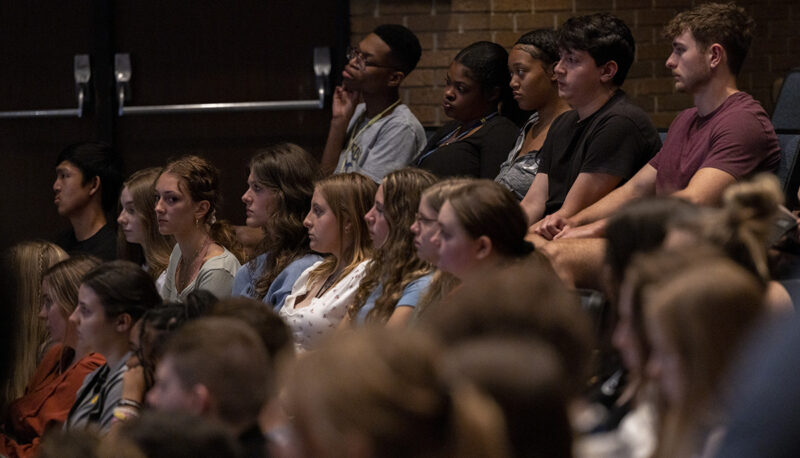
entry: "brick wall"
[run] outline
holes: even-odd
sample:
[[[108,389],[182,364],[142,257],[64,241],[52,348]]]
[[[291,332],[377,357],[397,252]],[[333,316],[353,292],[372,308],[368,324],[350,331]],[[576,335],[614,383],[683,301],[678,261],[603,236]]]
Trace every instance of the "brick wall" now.
[[[690,97],[674,92],[671,76],[664,65],[671,46],[660,35],[662,26],[679,11],[690,8],[698,2],[687,0],[350,0],[352,42],[356,43],[380,23],[399,23],[408,27],[418,35],[424,51],[417,69],[405,80],[401,95],[425,126],[441,125],[446,119],[440,107],[443,80],[450,61],[460,49],[475,41],[491,40],[510,48],[521,34],[534,28],[556,27],[571,16],[601,11],[611,12],[626,21],[635,36],[637,47],[636,60],[623,87],[643,109],[649,112],[657,127],[667,127],[677,112],[692,105]],[[771,113],[774,81],[792,67],[800,66],[800,4],[793,0],[743,0],[737,2],[752,14],[758,25],[754,42],[739,79],[739,88],[751,92]]]

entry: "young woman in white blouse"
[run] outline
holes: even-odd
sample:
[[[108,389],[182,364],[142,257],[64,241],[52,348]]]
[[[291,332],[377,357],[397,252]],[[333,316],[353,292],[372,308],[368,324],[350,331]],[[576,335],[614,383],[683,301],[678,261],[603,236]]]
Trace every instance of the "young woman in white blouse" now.
[[[363,276],[371,253],[371,241],[367,225],[363,217],[372,205],[377,186],[371,179],[356,173],[346,173],[326,177],[315,185],[310,211],[303,222],[308,231],[311,249],[319,253],[328,255],[325,259],[316,263],[302,273],[295,283],[280,312],[281,317],[290,325],[297,350],[303,351],[311,349],[324,337],[333,331],[345,315]]]

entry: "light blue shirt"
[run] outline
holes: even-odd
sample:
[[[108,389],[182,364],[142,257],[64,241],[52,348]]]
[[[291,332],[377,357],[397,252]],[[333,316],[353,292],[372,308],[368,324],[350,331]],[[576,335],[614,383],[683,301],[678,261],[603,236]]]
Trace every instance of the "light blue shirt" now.
[[[322,259],[318,254],[308,254],[292,262],[277,276],[268,289],[262,301],[272,306],[276,312],[282,307],[286,297],[291,291],[292,287],[300,274],[316,262]],[[242,266],[235,275],[232,291],[232,296],[242,296],[252,298],[257,298],[255,287],[258,280],[263,272],[266,263],[267,255],[266,253],[259,256]]]
[[[412,307],[416,307],[421,295],[427,288],[431,280],[432,274],[427,274],[412,281],[403,289],[403,293],[394,308],[403,306]],[[356,317],[356,324],[364,324],[367,314],[375,307],[375,303],[382,293],[382,285],[378,285],[367,299],[364,305],[359,311]]]

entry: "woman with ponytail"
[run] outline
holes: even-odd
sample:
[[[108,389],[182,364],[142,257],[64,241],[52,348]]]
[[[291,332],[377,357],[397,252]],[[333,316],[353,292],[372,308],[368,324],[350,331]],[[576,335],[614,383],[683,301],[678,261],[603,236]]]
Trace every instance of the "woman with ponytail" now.
[[[464,185],[443,204],[438,216],[439,231],[434,237],[434,241],[439,247],[439,268],[454,275],[462,282],[481,279],[481,275],[500,265],[527,257],[533,250],[533,246],[524,239],[527,232],[527,225],[525,217],[517,201],[507,189],[490,180],[476,180]]]
[[[164,285],[160,292],[165,301],[183,300],[189,292],[199,289],[207,290],[219,297],[230,297],[234,276],[240,267],[239,254],[232,231],[228,225],[216,220],[215,214],[220,198],[218,170],[206,160],[197,156],[186,156],[168,164],[157,178],[155,188],[156,199],[155,208],[159,231],[162,235],[172,235],[177,242],[170,256]]]
[[[509,457],[508,441],[502,414],[498,406],[463,377],[444,375],[441,366],[442,351],[427,334],[405,330],[365,329],[340,335],[327,346],[298,360],[286,383],[289,414],[294,417],[303,456],[410,457]]]
[[[405,167],[386,176],[376,191],[374,205],[365,216],[375,252],[356,293],[354,301],[348,308],[348,322],[365,323],[379,323],[394,326],[403,326],[408,323],[422,293],[427,287],[431,279],[431,267],[426,261],[417,257],[413,250],[414,236],[411,229],[423,190],[435,182],[435,176],[426,171]]]
[[[416,165],[441,177],[464,176],[479,178],[495,178],[502,163],[513,146],[518,126],[506,117],[509,111],[516,108],[509,85],[510,78],[507,66],[508,54],[502,46],[487,41],[470,44],[456,55],[448,70],[445,80],[442,107],[445,114],[453,120],[436,131],[417,160]]]

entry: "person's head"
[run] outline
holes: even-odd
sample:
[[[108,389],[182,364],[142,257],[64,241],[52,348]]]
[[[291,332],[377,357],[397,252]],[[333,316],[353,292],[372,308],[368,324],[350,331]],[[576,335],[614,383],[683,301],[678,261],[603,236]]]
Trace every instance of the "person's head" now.
[[[246,224],[250,227],[265,227],[276,219],[289,219],[298,227],[302,224],[302,220],[309,207],[315,181],[319,173],[318,164],[306,150],[296,144],[288,143],[279,143],[256,153],[250,161],[246,192],[241,196],[246,208]]]
[[[578,108],[592,101],[598,93],[608,88],[618,87],[622,85],[634,60],[635,44],[633,36],[627,25],[620,19],[607,13],[598,13],[589,15],[573,17],[567,20],[560,28],[558,42],[560,53],[560,59],[554,70],[558,79],[559,95],[567,101],[574,108]]]
[[[534,250],[532,245],[524,239],[527,232],[527,222],[518,201],[506,188],[490,180],[475,180],[462,186],[457,193],[453,193],[442,206],[437,219],[439,230],[433,239],[439,246],[439,260],[437,266],[461,279],[480,268],[494,262],[505,260],[523,258]]]
[[[278,314],[269,307],[265,307],[263,303],[253,299],[242,297],[222,299],[214,305],[210,312],[210,316],[227,317],[238,319],[252,327],[260,338],[267,353],[271,369],[271,374],[277,373],[280,364],[294,356],[295,351],[292,338],[291,330]],[[270,379],[264,382],[269,383],[271,394],[274,390]]]
[[[536,29],[521,36],[514,45],[509,53],[508,62],[508,70],[511,74],[510,87],[513,92],[513,96],[521,109],[526,111],[539,110],[558,97],[558,93],[554,69],[559,60],[559,54],[556,31],[549,29]]]
[[[585,386],[592,341],[592,328],[588,315],[581,309],[577,297],[564,286],[547,261],[535,252],[529,259],[489,272],[478,282],[463,283],[438,305],[426,312],[425,321],[421,325],[450,347],[478,338],[536,338],[554,347],[567,377],[564,383],[566,395],[571,398],[579,395]]]
[[[147,402],[160,411],[178,411],[217,418],[239,433],[254,424],[260,411],[267,399],[267,382],[269,375],[269,362],[264,346],[253,329],[239,319],[216,317],[208,317],[195,320],[186,324],[170,337],[165,346],[163,356],[157,366],[155,384],[147,396]]]
[[[0,379],[0,405],[5,399],[14,400],[21,396],[37,364],[37,356],[47,337],[44,327],[38,318],[42,297],[42,280],[47,268],[67,257],[66,253],[57,245],[44,241],[27,241],[15,245],[3,254],[1,275],[7,278],[3,293],[5,301],[3,307],[11,311],[13,319],[8,320],[12,361],[9,378]]]
[[[221,195],[219,189],[219,170],[206,160],[198,156],[186,156],[167,164],[158,177],[155,184],[155,194],[156,198],[155,209],[158,221],[158,227],[161,234],[170,235],[182,234],[202,228],[204,230],[216,221],[215,211],[221,200]]]
[[[607,241],[605,259],[609,272],[608,292],[613,301],[617,296],[619,287],[629,263],[636,254],[651,251],[661,247],[667,234],[669,222],[677,218],[691,217],[697,213],[697,207],[686,201],[679,199],[667,197],[656,197],[645,199],[636,200],[624,206],[609,219],[605,232]]]
[[[120,232],[127,243],[136,244],[141,246],[148,265],[154,275],[160,274],[167,265],[174,241],[170,237],[166,237],[159,232],[155,209],[155,182],[162,169],[153,167],[134,172],[124,183],[120,196],[120,212],[117,220]]]
[[[481,41],[472,44],[461,50],[450,65],[445,79],[444,94],[442,104],[445,115],[463,124],[475,122],[490,113],[497,111],[499,102],[510,103],[509,75],[507,67],[508,54],[504,48],[498,44],[486,41]]]
[[[62,216],[70,217],[89,205],[96,205],[107,213],[114,212],[122,180],[118,157],[109,144],[98,142],[86,142],[71,145],[62,150],[59,154],[56,163],[56,179],[53,186],[58,213]]]
[[[116,437],[125,439],[136,445],[146,458],[184,458],[207,457],[232,458],[241,456],[239,446],[234,435],[215,419],[197,416],[181,412],[143,411],[140,418],[124,422],[120,428]]]
[[[76,327],[78,335],[78,345],[83,345],[90,350],[108,356],[103,352],[114,351],[123,346],[128,347],[130,340],[130,332],[134,325],[144,313],[162,302],[151,277],[135,264],[127,261],[111,261],[100,265],[89,271],[82,279],[78,292],[78,302],[77,307],[70,316],[70,320]]]
[[[692,93],[705,86],[716,73],[724,78],[735,77],[739,74],[751,43],[756,23],[744,10],[733,3],[724,4],[718,3],[704,3],[692,9],[678,14],[665,26],[663,34],[665,38],[672,40],[672,51],[665,65],[674,73],[676,89]]]
[[[433,239],[438,231],[438,224],[437,220],[440,209],[450,195],[470,180],[461,178],[451,178],[435,183],[424,191],[421,196],[418,209],[411,230],[414,234],[414,245],[419,259],[434,264],[438,263],[439,256],[438,252],[439,248]]]
[[[304,220],[304,226],[307,228],[310,240],[310,248],[316,252],[333,254],[339,262],[349,265],[355,259],[363,259],[370,250],[371,243],[368,229],[364,216],[373,204],[377,186],[369,177],[356,173],[345,173],[326,177],[316,183],[313,194],[310,210]]]
[[[409,29],[401,25],[393,24],[385,24],[377,27],[354,47],[349,49],[347,56],[348,62],[343,72],[343,85],[348,88],[367,93],[381,93],[390,90],[396,90],[405,77],[416,67],[421,55],[421,47],[418,39]]]
[[[567,398],[564,381],[566,377],[558,355],[551,346],[537,338],[489,336],[466,340],[449,348],[444,359],[446,367],[467,378],[488,395],[499,405],[503,412],[510,442],[515,456],[524,457],[536,457],[567,458],[572,457],[572,430],[568,414]]]
[[[754,276],[729,260],[717,260],[712,263],[704,263],[688,268],[661,284],[655,285],[646,293],[645,324],[652,351],[647,366],[647,374],[655,380],[666,406],[666,419],[659,442],[660,456],[689,456],[686,446],[698,451],[693,435],[698,433],[697,427],[706,428],[722,392],[721,381],[749,335],[764,313],[764,289]]]
[[[44,272],[42,283],[42,298],[39,318],[45,321],[45,326],[53,342],[59,342],[74,348],[77,344],[75,332],[69,322],[69,317],[76,308],[78,300],[78,291],[82,278],[87,272],[101,264],[95,257],[78,255],[54,264]]]
[[[479,392],[465,379],[447,378],[440,368],[441,349],[425,334],[383,329],[367,329],[338,336],[326,346],[299,359],[286,384],[289,414],[295,418],[295,427],[306,456],[333,457],[356,456],[416,457],[473,456],[505,456],[505,435],[500,411],[495,404]]]

